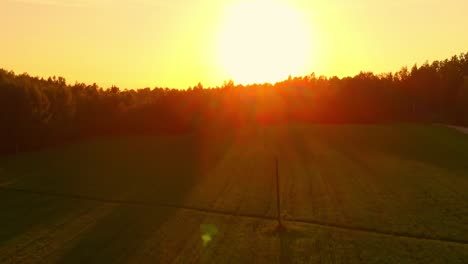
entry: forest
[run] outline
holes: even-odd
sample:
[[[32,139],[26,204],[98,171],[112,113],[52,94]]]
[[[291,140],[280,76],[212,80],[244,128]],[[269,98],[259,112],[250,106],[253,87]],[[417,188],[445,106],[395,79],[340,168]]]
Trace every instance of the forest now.
[[[274,84],[237,85],[232,81],[227,81],[220,87],[205,88],[201,83],[185,90],[162,88],[127,89],[123,90],[117,87],[103,88],[95,84],[89,85],[82,83],[69,84],[61,77],[39,78],[0,69],[0,121],[3,126],[0,133],[0,154],[6,154],[39,149],[97,137],[147,135],[162,133],[182,133],[202,130],[207,128],[223,130],[258,124],[262,125],[295,122],[320,123],[444,123],[464,126],[468,125],[468,53],[463,53],[442,61],[427,62],[419,66],[415,65],[410,69],[404,67],[396,73],[375,74],[371,72],[362,72],[353,77],[328,77],[312,75],[291,78]]]

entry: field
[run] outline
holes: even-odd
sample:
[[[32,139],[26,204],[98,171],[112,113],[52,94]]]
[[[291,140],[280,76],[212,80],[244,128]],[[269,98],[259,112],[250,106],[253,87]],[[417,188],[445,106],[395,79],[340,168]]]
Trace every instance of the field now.
[[[24,153],[0,158],[0,263],[255,263],[468,263],[468,135],[443,126],[389,125],[296,125],[257,127],[239,130],[201,132],[183,135],[108,139],[98,140],[32,153]],[[279,161],[281,215],[287,229],[281,234],[276,233],[276,201],[275,156]]]

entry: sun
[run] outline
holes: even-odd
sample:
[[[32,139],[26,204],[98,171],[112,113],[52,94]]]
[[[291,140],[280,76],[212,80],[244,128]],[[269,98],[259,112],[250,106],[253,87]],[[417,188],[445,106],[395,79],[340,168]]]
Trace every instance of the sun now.
[[[245,1],[233,5],[228,8],[224,18],[225,20],[220,33],[218,43],[218,58],[221,66],[228,76],[238,83],[259,83],[268,82],[273,83],[286,78],[290,75],[296,76],[305,74],[310,63],[310,52],[311,48],[310,31],[300,12],[291,6],[276,1]]]

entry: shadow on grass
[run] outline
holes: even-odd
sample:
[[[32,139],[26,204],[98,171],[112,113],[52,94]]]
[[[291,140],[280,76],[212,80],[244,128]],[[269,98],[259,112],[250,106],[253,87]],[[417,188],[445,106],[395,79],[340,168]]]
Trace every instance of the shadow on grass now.
[[[119,261],[126,262],[158,229],[170,216],[174,213],[175,209],[161,208],[148,208],[129,205],[118,205],[109,213],[101,219],[85,232],[81,234],[60,260],[61,263],[113,263]]]
[[[45,229],[53,223],[58,223],[56,221],[64,218],[71,213],[71,207],[80,208],[81,204],[77,201],[63,200],[52,197],[33,194],[12,192],[6,191],[0,191],[0,211],[2,212],[2,216],[0,219],[0,247],[7,245],[9,241],[21,235],[26,231],[35,228],[38,230]],[[0,262],[2,262],[2,258],[0,256]]]
[[[138,156],[137,171],[130,168],[119,168],[123,171],[127,171],[132,180],[129,186],[129,191],[122,195],[128,199],[175,205],[183,205],[185,196],[200,177],[214,166],[222,156],[229,145],[228,140],[222,144],[205,142],[206,138],[196,137],[177,139],[177,145],[172,142],[165,142],[152,145],[148,140],[144,140],[143,145],[138,146],[134,154]],[[88,262],[100,263],[126,260],[149,239],[154,235],[162,224],[169,219],[177,209],[126,205],[116,205],[111,212],[101,219],[90,229],[80,236],[80,238],[61,260],[65,263],[79,263]],[[152,251],[158,251],[163,249],[164,245],[152,245]]]
[[[297,245],[299,240],[304,239],[309,239],[312,237],[308,234],[302,230],[289,226],[281,232],[276,233],[280,240],[280,263],[284,264],[285,263],[294,263],[294,261],[297,257],[298,253]]]
[[[12,214],[11,218],[23,217],[10,226],[8,230],[0,233],[0,242],[8,243],[8,241],[39,225],[47,227],[77,210],[80,201],[66,198],[66,194],[89,197],[105,200],[116,200],[160,204],[182,205],[187,194],[200,178],[218,163],[232,143],[227,135],[216,138],[195,133],[191,134],[169,136],[105,139],[32,153],[28,153],[7,157],[0,161],[1,166],[11,178],[17,179],[11,187],[22,189],[28,189],[43,192],[44,196],[37,195],[39,203],[32,198],[22,201],[26,193],[14,193],[11,203],[5,201],[1,204],[5,211],[16,209],[16,213]],[[123,204],[109,204],[110,211],[87,228],[69,243],[63,259],[64,263],[118,259],[125,259],[133,249],[137,248],[158,229],[160,225],[170,218],[176,209]],[[64,197],[47,197],[47,192],[63,194]],[[36,204],[42,205],[45,209],[36,208]]]
[[[400,159],[412,160],[433,165],[445,169],[453,171],[464,171],[468,170],[468,164],[465,159],[468,155],[468,137],[463,134],[445,127],[426,125],[331,125],[327,126],[319,126],[313,127],[310,131],[310,136],[328,144],[333,148],[351,157],[361,154],[365,154],[380,153],[394,156]]]
[[[296,260],[299,254],[297,246],[301,239],[302,240],[314,238],[311,232],[299,227],[289,224],[285,225],[282,229],[278,229],[277,223],[273,226],[269,226],[268,229],[263,232],[266,236],[279,239],[280,244],[280,248],[279,263],[294,263],[294,260]]]

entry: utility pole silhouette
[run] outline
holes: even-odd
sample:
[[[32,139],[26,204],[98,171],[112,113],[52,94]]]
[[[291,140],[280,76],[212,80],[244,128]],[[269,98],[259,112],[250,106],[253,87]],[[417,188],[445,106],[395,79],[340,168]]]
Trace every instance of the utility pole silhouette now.
[[[278,224],[276,228],[277,233],[278,232],[281,232],[285,230],[285,228],[282,223],[281,219],[280,196],[280,187],[279,172],[278,161],[278,157],[275,157],[275,162],[276,180],[276,189],[277,207],[277,216]]]

